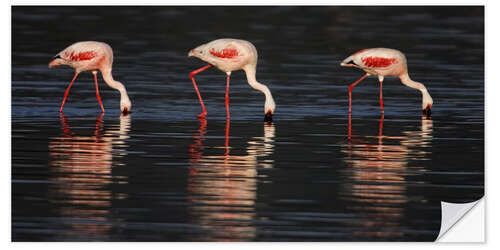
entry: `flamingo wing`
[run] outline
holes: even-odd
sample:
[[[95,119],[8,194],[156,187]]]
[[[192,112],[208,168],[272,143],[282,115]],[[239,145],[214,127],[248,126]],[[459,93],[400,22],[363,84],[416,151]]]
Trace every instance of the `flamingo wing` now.
[[[211,56],[215,59],[236,59],[244,55],[242,46],[233,40],[235,39],[219,39],[208,44],[208,51],[210,55]]]
[[[382,68],[386,68],[394,64],[398,63],[398,55],[395,50],[383,48],[374,48],[370,49],[367,49],[359,51],[352,55],[356,58],[357,64],[363,67],[368,68],[375,69]]]
[[[102,44],[97,42],[88,41],[84,42],[79,42],[71,45],[59,53],[56,57],[58,56],[63,59],[74,62],[89,61],[100,56],[102,51],[100,44]]]
[[[220,58],[228,58],[230,59],[238,56],[239,54],[238,50],[233,46],[230,45],[220,50],[215,49],[217,48],[212,47],[209,51],[211,55]]]
[[[372,56],[366,56],[361,58],[362,64],[364,66],[370,68],[384,68],[388,67],[393,64],[397,63],[397,59],[392,57]]]
[[[394,64],[398,63],[398,56],[393,54],[390,50],[381,48],[373,48],[371,49],[363,49],[353,54],[344,60],[341,64],[343,66],[348,66],[355,67],[363,69],[375,69],[386,68]]]
[[[67,60],[74,61],[72,62],[86,61],[91,60],[97,57],[98,57],[98,53],[94,50],[89,49],[85,50],[81,50],[69,49],[62,52],[59,56]]]

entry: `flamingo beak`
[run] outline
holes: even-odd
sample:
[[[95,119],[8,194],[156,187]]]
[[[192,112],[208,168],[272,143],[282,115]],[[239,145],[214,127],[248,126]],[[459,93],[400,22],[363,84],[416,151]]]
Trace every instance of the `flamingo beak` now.
[[[194,56],[196,52],[196,51],[197,50],[193,49],[188,53],[188,57]]]
[[[426,118],[430,118],[431,116],[431,106],[429,103],[426,108],[423,110],[423,114]]]
[[[356,65],[353,60],[348,61],[346,60],[342,61],[340,64],[340,66],[345,67],[354,67]]]
[[[57,63],[57,59],[55,59],[51,61],[50,62],[48,66],[50,68],[51,68],[55,67],[59,65],[59,63]]]
[[[266,112],[264,119],[265,122],[270,122],[274,121],[272,119],[273,114],[270,110]]]
[[[56,56],[51,60],[49,64],[49,68],[51,68],[61,65],[65,64],[65,61],[58,55]]]
[[[122,113],[125,117],[126,116],[131,113],[130,112],[130,111],[126,106],[125,108],[123,108]]]

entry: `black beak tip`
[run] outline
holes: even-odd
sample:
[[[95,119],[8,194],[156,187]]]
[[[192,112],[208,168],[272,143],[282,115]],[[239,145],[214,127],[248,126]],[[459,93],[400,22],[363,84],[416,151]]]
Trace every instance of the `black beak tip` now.
[[[265,115],[264,120],[266,122],[271,122],[273,121],[272,116],[273,116],[271,112],[267,112]]]
[[[130,114],[131,112],[126,108],[124,108],[124,110],[122,112],[123,115],[126,116]]]
[[[423,110],[423,115],[427,117],[428,118],[432,117],[431,116],[431,109],[432,108],[428,107],[427,108]]]

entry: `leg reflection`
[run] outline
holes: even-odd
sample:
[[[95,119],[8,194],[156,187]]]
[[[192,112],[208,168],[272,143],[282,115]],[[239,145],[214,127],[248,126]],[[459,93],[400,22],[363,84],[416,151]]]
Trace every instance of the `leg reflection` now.
[[[246,155],[239,155],[231,154],[230,137],[230,120],[227,118],[224,131],[224,152],[220,151],[221,147],[213,144],[203,145],[208,143],[204,138],[206,131],[206,123],[200,122],[200,127],[197,134],[193,137],[194,141],[189,150],[190,154],[190,168],[188,180],[188,195],[191,205],[189,210],[191,223],[198,225],[207,231],[201,235],[194,236],[189,240],[204,241],[246,241],[255,238],[255,229],[252,224],[255,213],[255,204],[257,184],[257,168],[269,166],[269,162],[261,158],[273,154],[274,142],[274,124],[268,124],[264,126],[264,136],[253,137],[247,142]]]
[[[116,178],[123,182],[125,178],[112,174],[112,166],[120,165],[118,159],[127,153],[119,149],[126,146],[126,134],[130,128],[130,117],[121,119],[119,127],[113,126],[105,131],[103,123],[103,112],[96,119],[95,124],[87,126],[92,132],[84,130],[86,122],[81,122],[76,134],[72,129],[71,124],[65,114],[60,113],[62,136],[50,138],[49,146],[50,162],[50,178],[52,182],[49,186],[48,195],[59,218],[68,218],[69,227],[64,232],[66,238],[79,239],[85,239],[106,240],[112,224],[109,220],[112,199],[120,199],[121,195],[113,192],[107,188]]]
[[[349,222],[350,226],[356,226],[357,231],[353,232],[353,237],[373,239],[373,237],[380,239],[388,238],[395,239],[404,236],[404,232],[401,228],[405,220],[406,206],[410,199],[407,192],[407,185],[423,184],[411,180],[416,178],[407,177],[421,175],[426,171],[421,162],[428,159],[428,145],[431,139],[432,126],[426,125],[427,120],[422,120],[422,127],[420,131],[404,131],[398,136],[383,136],[384,120],[383,113],[378,122],[378,136],[360,136],[354,134],[350,117],[348,121],[348,141],[341,151],[346,154],[344,160],[347,166],[345,173],[346,183],[342,184],[340,194],[342,199],[346,201],[348,211],[360,218],[359,222]],[[407,166],[410,160],[416,161],[411,167]]]

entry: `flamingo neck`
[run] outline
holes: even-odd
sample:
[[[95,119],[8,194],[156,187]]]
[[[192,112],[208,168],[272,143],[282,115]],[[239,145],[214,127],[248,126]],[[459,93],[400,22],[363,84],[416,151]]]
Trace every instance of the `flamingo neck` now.
[[[407,72],[406,72],[400,76],[401,82],[405,85],[412,88],[417,89],[422,92],[422,109],[424,110],[431,107],[433,103],[433,100],[426,88],[423,84],[412,80],[409,76]]]
[[[109,69],[103,69],[105,70],[101,70],[103,77],[104,81],[112,88],[113,88],[119,91],[121,95],[120,106],[122,112],[129,112],[131,109],[131,102],[129,98],[125,87],[121,82],[114,80],[111,71],[113,70]]]
[[[272,95],[271,92],[267,86],[258,82],[256,79],[256,65],[248,65],[243,68],[244,72],[245,71],[249,85],[253,88],[260,91],[264,93],[266,98],[265,103],[265,113],[267,114],[270,112],[271,115],[274,114],[275,107],[275,103]]]

